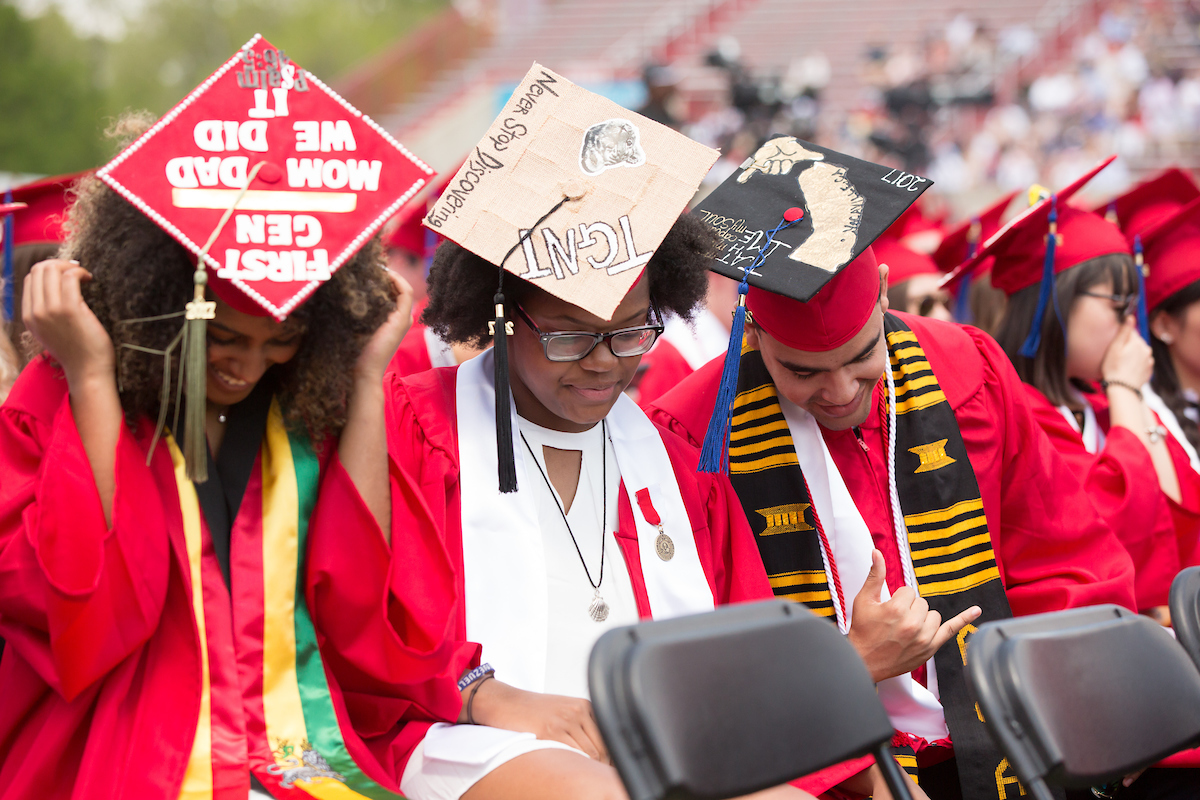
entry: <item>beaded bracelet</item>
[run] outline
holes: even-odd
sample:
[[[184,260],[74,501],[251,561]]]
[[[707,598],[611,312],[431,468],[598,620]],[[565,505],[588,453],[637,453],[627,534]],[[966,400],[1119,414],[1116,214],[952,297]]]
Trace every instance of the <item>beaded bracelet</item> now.
[[[1117,386],[1128,390],[1136,394],[1141,400],[1143,396],[1141,388],[1129,383],[1119,380],[1101,380],[1100,383],[1101,387],[1106,390],[1111,386]]]

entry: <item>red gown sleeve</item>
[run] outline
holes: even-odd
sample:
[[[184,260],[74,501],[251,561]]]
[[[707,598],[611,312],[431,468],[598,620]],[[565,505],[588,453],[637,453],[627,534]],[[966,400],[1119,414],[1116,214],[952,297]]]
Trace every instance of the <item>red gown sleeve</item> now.
[[[996,553],[1012,612],[1017,616],[1112,602],[1133,609],[1133,564],[1113,532],[1096,511],[1077,476],[1039,425],[1018,376],[1000,346],[983,332],[967,328],[985,361],[981,389],[985,401],[979,408],[957,415],[962,428],[983,426],[994,430],[994,457],[1001,459],[999,523],[992,532]]]
[[[1107,522],[1131,558],[1135,568],[1135,607],[1140,609],[1166,604],[1170,583],[1179,568],[1173,521],[1165,496],[1158,485],[1155,469],[1147,450],[1132,432],[1120,427],[1108,428],[1105,446],[1096,455],[1088,452],[1080,435],[1041,393],[1030,387],[1025,387],[1034,417],[1073,474],[1082,479],[1086,493],[1102,519]],[[1102,404],[1098,410],[1103,427],[1105,410]]]
[[[389,413],[389,464],[392,512],[390,545],[335,454],[329,463],[311,521],[309,553],[309,597],[322,651],[354,730],[382,765],[395,765],[394,779],[398,784],[409,756],[434,721],[455,722],[462,706],[456,680],[479,663],[479,645],[462,641],[459,631],[459,605],[454,572],[428,503],[416,481],[396,458],[412,454],[414,427],[400,423]]]
[[[171,558],[166,515],[145,456],[130,430],[123,424],[114,458],[116,486],[111,529],[106,523],[89,461],[78,433],[61,371],[43,357],[28,365],[0,412],[0,636],[61,696],[69,702],[143,645],[157,629],[166,598]]]
[[[1180,569],[1200,564],[1200,481],[1200,474],[1193,469],[1188,455],[1173,436],[1168,435],[1167,440],[1168,446],[1179,482],[1181,497],[1179,502],[1167,498],[1175,528],[1176,542]]]

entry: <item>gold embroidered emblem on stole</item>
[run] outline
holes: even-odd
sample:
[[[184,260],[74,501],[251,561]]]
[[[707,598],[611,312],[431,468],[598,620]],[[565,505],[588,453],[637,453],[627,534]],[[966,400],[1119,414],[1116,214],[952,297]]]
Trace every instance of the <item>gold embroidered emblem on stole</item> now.
[[[936,470],[957,462],[956,459],[949,457],[945,449],[948,439],[944,439],[931,443],[909,448],[909,452],[916,454],[920,459],[920,464],[913,474],[918,474]]]
[[[795,503],[760,509],[756,511],[766,519],[767,527],[760,535],[765,536],[801,531],[810,531],[815,529],[805,521],[804,513],[812,504],[800,503]]]

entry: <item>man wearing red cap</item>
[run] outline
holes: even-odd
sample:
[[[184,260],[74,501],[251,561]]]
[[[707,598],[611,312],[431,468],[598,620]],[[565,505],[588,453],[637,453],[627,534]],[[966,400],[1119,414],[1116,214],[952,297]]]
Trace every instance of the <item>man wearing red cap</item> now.
[[[905,766],[920,765],[920,785],[933,797],[956,796],[961,772],[963,794],[1006,786],[1006,764],[984,764],[977,781],[968,782],[969,759],[954,764],[949,729],[974,716],[960,673],[950,674],[980,609],[967,607],[1000,578],[1004,592],[981,599],[985,617],[1008,612],[987,610],[1006,601],[1015,615],[1110,602],[1132,606],[1132,564],[1033,419],[1011,364],[993,341],[977,330],[899,313],[889,315],[885,287],[888,269],[868,249],[805,304],[750,286],[742,371],[757,362],[758,374],[739,381],[729,446],[731,478],[753,526],[769,526],[760,536],[760,551],[768,561],[763,535],[817,530],[822,543],[816,570],[767,568],[777,595],[797,598],[818,613],[855,623],[847,632],[880,683],[880,694],[899,731],[897,740],[916,751]],[[722,370],[715,360],[658,401],[651,416],[698,444],[704,438]],[[757,494],[756,486],[768,486],[777,468],[798,463],[809,502],[792,507]],[[909,512],[922,505],[926,474],[959,486],[961,501],[934,501],[930,511]],[[929,604],[946,599],[958,617],[943,625]],[[937,671],[930,669],[940,648]]]

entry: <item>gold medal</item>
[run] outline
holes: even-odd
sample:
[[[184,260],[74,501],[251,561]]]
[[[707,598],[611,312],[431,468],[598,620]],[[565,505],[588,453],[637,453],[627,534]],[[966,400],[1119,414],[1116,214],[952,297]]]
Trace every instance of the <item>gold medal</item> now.
[[[661,525],[655,543],[655,551],[659,558],[664,561],[669,561],[674,557],[675,549],[672,539],[662,531]]]

